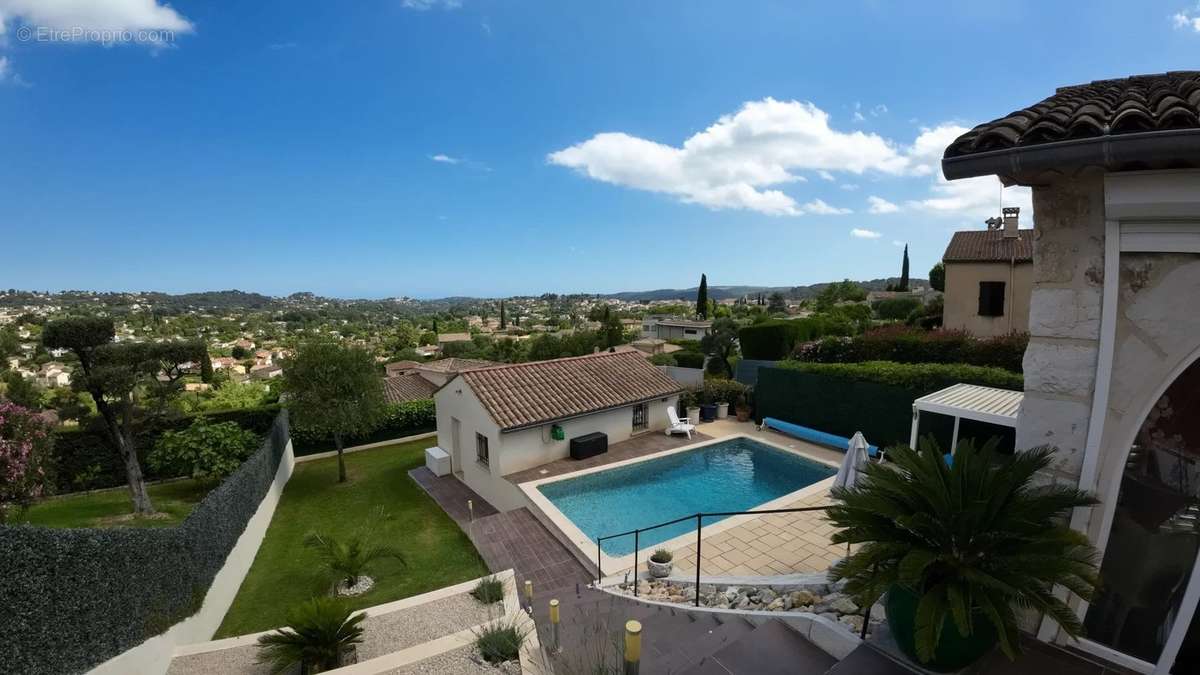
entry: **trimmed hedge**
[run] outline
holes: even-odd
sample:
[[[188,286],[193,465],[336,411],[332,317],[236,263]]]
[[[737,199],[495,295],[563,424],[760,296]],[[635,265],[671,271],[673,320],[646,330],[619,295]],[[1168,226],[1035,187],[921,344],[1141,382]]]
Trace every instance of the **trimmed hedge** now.
[[[96,419],[77,429],[60,429],[56,431],[53,458],[57,493],[63,493],[123,486],[126,482],[123,463],[113,448],[100,420]],[[241,427],[262,436],[270,431],[281,408],[277,405],[202,413],[163,420],[155,420],[141,424],[134,430],[134,441],[147,481],[178,477],[169,472],[155,472],[146,460],[146,456],[159,436],[166,431],[177,431],[187,428],[199,416],[214,423],[235,422]]]
[[[382,425],[367,435],[343,438],[344,447],[349,447],[385,441],[436,430],[436,411],[433,399],[424,399],[387,405],[387,417]],[[332,436],[315,436],[304,433],[302,424],[297,420],[293,434],[295,456],[303,456],[337,449]]]
[[[59,529],[25,526],[0,526],[0,596],[5,611],[0,612],[0,660],[6,671],[36,674],[76,673],[85,671],[161,633],[198,610],[214,578],[272,484],[289,437],[287,411],[280,411],[267,440],[243,465],[203,499],[180,525],[171,528]]]
[[[685,368],[701,368],[704,366],[705,356],[702,352],[683,350],[669,354],[674,358],[674,365]]]
[[[963,331],[951,330],[928,331],[899,326],[874,330],[853,338],[828,337],[818,341],[798,346],[793,355],[796,360],[823,363],[849,363],[871,361],[892,361],[904,363],[956,363],[1003,368],[1016,373],[1022,372],[1022,362],[1029,338],[1028,334],[1018,334],[989,338],[976,338]]]
[[[1018,390],[1023,387],[1022,376],[1001,369],[959,365],[870,362],[855,364],[827,364],[782,362],[775,367],[760,367],[755,392],[756,418],[773,417],[822,431],[848,437],[861,430],[869,442],[882,448],[909,441],[912,402],[917,398],[960,382]],[[992,436],[1001,436],[1003,448],[1012,449],[1013,430],[961,420],[960,438],[974,437],[981,442]],[[949,416],[925,415],[921,423],[921,434],[933,433],[945,449],[949,448],[953,422]]]
[[[743,358],[758,360],[780,360],[788,357],[797,343],[814,340],[829,334],[846,334],[850,331],[847,323],[831,320],[821,315],[793,320],[770,320],[744,327],[739,330],[739,344]]]

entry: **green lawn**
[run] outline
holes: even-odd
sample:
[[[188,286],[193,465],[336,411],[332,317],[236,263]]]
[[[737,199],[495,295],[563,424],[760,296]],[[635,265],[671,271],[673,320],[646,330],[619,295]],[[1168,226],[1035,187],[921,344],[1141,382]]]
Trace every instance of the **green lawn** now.
[[[205,483],[189,479],[151,485],[148,490],[155,508],[161,515],[149,518],[132,518],[132,503],[127,489],[123,488],[43,500],[15,519],[19,522],[58,528],[87,527],[165,527],[175,525],[183,520],[212,487],[212,483]]]
[[[386,558],[375,563],[370,573],[377,581],[370,591],[351,600],[356,609],[399,599],[486,575],[488,571],[465,534],[406,473],[423,464],[423,452],[430,442],[419,440],[345,455],[350,481],[338,485],[336,457],[297,464],[250,570],[215,637],[219,638],[265,630],[284,625],[288,608],[328,589],[330,583],[317,572],[315,553],[302,545],[303,537],[310,529],[339,536],[354,532],[375,509],[384,506],[390,518],[369,532],[403,552],[407,565]]]

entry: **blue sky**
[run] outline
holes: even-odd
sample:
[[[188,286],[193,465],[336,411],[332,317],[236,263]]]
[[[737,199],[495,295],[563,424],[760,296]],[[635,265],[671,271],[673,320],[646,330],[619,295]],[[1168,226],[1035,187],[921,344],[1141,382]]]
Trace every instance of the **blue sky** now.
[[[172,291],[236,288],[275,294],[304,290],[346,297],[477,295],[634,290],[691,286],[706,272],[710,284],[794,284],[898,274],[901,244],[910,244],[914,275],[925,275],[955,229],[974,228],[998,209],[1002,191],[994,178],[945,185],[936,159],[960,130],[1042,99],[1058,86],[1123,75],[1195,68],[1200,50],[1200,6],[1176,2],[568,2],[391,0],[347,3],[118,0],[0,0],[0,130],[0,288]],[[1006,190],[1005,203],[1029,206],[1028,191]]]

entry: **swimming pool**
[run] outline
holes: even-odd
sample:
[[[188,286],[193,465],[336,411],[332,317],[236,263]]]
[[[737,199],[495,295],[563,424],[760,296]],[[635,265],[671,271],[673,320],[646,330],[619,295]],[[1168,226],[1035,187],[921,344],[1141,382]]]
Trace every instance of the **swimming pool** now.
[[[537,490],[594,542],[597,537],[626,531],[701,512],[719,512],[748,510],[818,482],[835,474],[837,469],[745,437],[738,437],[657,458],[540,485]],[[641,533],[638,545],[644,549],[695,529],[694,519]],[[633,553],[634,537],[630,535],[603,541],[600,548],[611,557]],[[724,518],[704,518],[705,527]]]

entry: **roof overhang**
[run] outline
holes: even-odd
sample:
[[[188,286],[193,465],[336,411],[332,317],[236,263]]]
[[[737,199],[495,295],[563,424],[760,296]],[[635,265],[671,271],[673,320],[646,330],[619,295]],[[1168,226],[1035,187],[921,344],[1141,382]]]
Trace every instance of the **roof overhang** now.
[[[942,159],[942,169],[946,179],[952,180],[996,174],[1005,185],[1038,185],[1050,182],[1053,176],[1092,166],[1113,170],[1142,169],[1168,169],[1200,167],[1200,129],[1189,128],[1134,133],[1061,141],[982,152]]]
[[[679,390],[636,400],[624,402],[592,410],[540,420],[516,426],[500,428],[500,433],[505,434],[544,426],[561,422],[628,407],[656,400],[665,399],[679,394],[684,390],[680,388]]]

